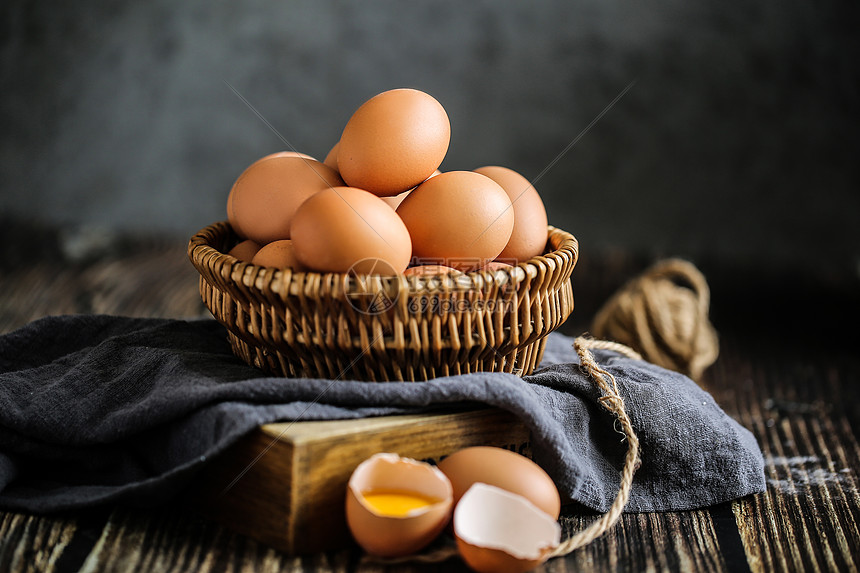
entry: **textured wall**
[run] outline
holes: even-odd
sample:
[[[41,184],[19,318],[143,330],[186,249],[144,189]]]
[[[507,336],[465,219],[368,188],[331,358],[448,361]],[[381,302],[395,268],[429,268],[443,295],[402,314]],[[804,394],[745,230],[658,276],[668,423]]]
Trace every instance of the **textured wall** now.
[[[602,0],[523,2],[403,2],[170,0],[66,3],[8,0],[2,5],[2,107],[0,111],[0,213],[58,223],[186,236],[224,214],[224,200],[234,179],[253,159],[286,146],[225,84],[229,81],[295,148],[323,158],[355,107],[374,94],[393,87],[416,87],[432,94],[449,110],[453,141],[443,169],[469,169],[486,164],[506,164],[532,179],[553,164],[538,183],[554,224],[576,233],[585,250],[630,249],[644,253],[719,258],[854,273],[860,259],[860,189],[858,173],[858,8],[845,2],[756,1]],[[634,86],[556,162],[557,156],[632,81]]]

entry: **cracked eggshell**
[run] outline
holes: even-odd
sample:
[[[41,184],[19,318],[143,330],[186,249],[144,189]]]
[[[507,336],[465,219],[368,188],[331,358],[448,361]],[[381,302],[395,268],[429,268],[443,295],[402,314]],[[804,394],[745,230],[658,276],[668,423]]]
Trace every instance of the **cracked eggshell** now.
[[[346,501],[346,516],[348,526],[355,540],[367,553],[383,557],[393,557],[406,555],[419,551],[435,539],[449,522],[453,503],[451,484],[442,472],[430,464],[402,457],[392,453],[379,453],[362,462],[354,471],[348,483]],[[381,513],[365,500],[364,494],[376,492],[397,492],[413,494],[432,499],[433,503],[413,510],[403,516],[392,516]]]
[[[492,485],[525,497],[556,520],[560,513],[560,495],[551,477],[538,465],[529,458],[503,448],[483,446],[461,449],[440,461],[438,467],[449,478],[453,487],[455,504],[474,483],[479,482]]]
[[[553,549],[560,543],[561,531],[558,522],[522,496],[482,483],[476,483],[463,495],[454,512],[454,530],[458,552],[469,567],[477,572],[498,573],[521,573],[535,568],[545,561]]]

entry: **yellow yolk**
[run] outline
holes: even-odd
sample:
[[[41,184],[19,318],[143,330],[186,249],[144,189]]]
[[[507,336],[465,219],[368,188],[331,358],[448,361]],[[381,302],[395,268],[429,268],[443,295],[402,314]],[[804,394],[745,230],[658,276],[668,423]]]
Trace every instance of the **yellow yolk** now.
[[[374,509],[377,513],[394,517],[404,517],[414,510],[426,507],[438,502],[437,499],[410,492],[366,492],[362,494],[368,505]]]

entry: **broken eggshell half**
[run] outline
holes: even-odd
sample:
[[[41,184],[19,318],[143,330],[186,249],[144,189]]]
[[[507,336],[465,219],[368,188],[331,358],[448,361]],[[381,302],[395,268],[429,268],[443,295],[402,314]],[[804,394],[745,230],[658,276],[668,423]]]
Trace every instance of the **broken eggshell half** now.
[[[561,531],[557,521],[524,497],[484,483],[475,483],[461,498],[454,512],[454,530],[458,551],[468,566],[477,572],[520,573],[533,569],[545,561],[551,552],[560,542]]]
[[[382,557],[394,557],[407,555],[419,551],[435,539],[449,521],[453,504],[452,486],[447,477],[434,466],[391,453],[380,453],[370,457],[355,469],[348,483],[346,501],[346,513],[347,523],[355,540],[367,553]],[[417,507],[404,511],[388,511],[368,500],[375,495],[387,495],[421,500]]]

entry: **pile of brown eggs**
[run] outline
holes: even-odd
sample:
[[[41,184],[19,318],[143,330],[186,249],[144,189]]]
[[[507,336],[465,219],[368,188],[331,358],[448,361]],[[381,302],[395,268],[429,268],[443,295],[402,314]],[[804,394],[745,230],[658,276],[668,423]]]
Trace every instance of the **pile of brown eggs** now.
[[[490,166],[468,171],[438,171],[449,147],[451,131],[447,114],[436,98],[415,89],[395,89],[378,94],[359,107],[348,121],[340,137],[323,162],[293,150],[265,156],[248,167],[234,183],[227,201],[228,220],[241,241],[228,253],[241,260],[268,267],[290,267],[297,271],[426,274],[467,271],[524,261],[542,253],[547,241],[547,216],[541,197],[525,177],[505,167]]]
[[[533,461],[509,450],[492,447],[472,447],[458,451],[444,459],[436,466],[389,453],[376,454],[358,466],[349,480],[346,502],[347,523],[354,538],[367,553],[383,557],[396,557],[411,554],[427,546],[452,522],[458,553],[472,570],[491,572],[517,572],[528,571],[543,562],[560,541],[560,496],[551,478]]]

